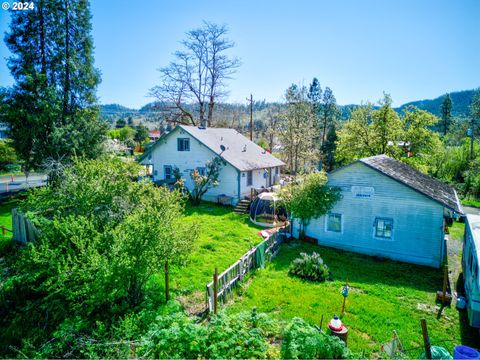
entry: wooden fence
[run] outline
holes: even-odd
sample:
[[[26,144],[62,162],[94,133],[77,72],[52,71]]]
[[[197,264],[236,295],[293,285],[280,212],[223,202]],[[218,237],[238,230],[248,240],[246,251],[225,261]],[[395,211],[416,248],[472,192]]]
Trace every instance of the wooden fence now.
[[[224,302],[230,298],[233,298],[233,290],[238,283],[242,281],[245,276],[251,271],[263,265],[256,262],[258,248],[260,252],[265,247],[263,256],[266,262],[277,254],[281,243],[288,228],[289,227],[277,228],[267,239],[251,249],[232,265],[220,274],[215,273],[214,280],[206,285],[206,299],[208,312],[212,312],[216,310],[216,301]]]
[[[16,209],[12,209],[12,221],[13,239],[18,242],[25,244],[28,242],[33,241],[38,237],[39,233],[38,229],[35,226],[30,220],[25,217],[25,215],[20,212]]]

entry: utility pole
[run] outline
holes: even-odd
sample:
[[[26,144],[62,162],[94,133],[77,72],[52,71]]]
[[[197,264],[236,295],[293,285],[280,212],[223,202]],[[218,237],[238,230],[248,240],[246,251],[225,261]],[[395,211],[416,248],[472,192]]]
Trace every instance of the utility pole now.
[[[253,96],[251,93],[250,98],[250,99],[248,98],[245,100],[250,101],[250,141],[253,141]]]

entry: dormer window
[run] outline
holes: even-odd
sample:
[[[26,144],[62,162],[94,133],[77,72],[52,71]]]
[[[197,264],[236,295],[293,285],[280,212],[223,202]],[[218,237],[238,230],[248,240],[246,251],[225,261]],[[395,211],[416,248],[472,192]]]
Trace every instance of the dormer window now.
[[[177,151],[190,151],[190,139],[188,138],[177,138]]]

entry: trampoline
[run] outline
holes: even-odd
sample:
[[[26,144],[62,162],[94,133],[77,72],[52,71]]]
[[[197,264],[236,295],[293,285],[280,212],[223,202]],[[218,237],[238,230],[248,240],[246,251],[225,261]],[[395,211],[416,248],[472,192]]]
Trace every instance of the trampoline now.
[[[287,220],[287,215],[284,209],[278,207],[278,203],[279,199],[277,195],[271,192],[265,192],[259,194],[252,203],[250,209],[250,220],[255,224],[266,227],[275,227],[282,226]]]

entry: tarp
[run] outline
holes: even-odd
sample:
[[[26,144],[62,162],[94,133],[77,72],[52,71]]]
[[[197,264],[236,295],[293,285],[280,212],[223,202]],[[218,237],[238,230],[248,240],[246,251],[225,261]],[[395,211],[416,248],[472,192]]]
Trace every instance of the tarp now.
[[[259,268],[264,268],[265,266],[265,253],[268,243],[267,241],[263,241],[262,243],[257,246],[255,253],[255,259],[256,267]]]

